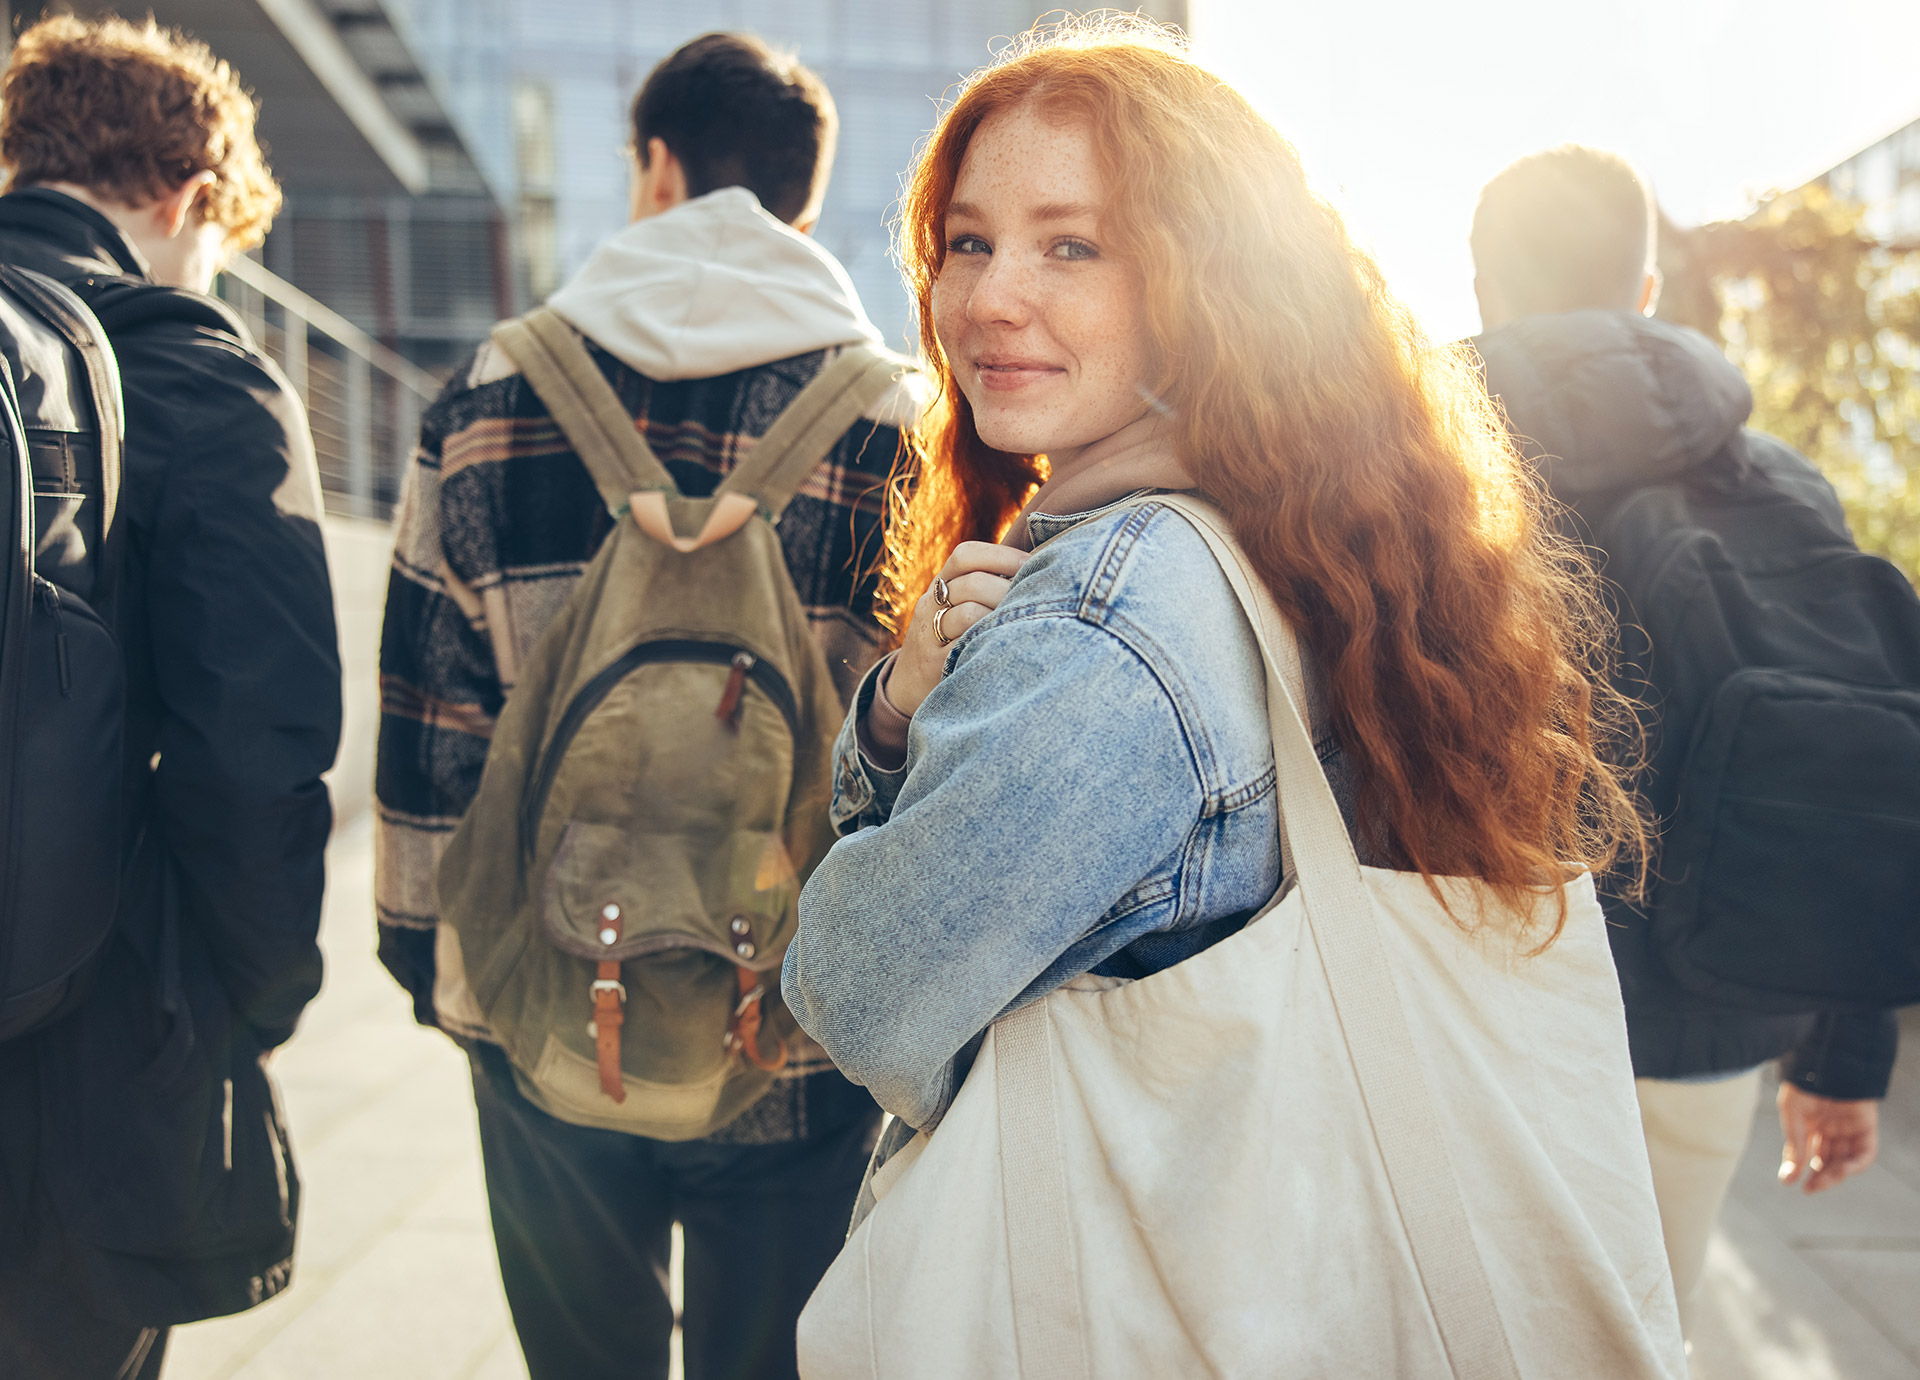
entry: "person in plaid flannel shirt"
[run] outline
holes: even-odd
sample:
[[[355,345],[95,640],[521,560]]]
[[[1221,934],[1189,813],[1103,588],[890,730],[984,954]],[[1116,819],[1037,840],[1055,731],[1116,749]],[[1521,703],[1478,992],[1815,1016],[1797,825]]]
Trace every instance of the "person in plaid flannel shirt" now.
[[[382,961],[412,996],[417,1019],[459,1039],[471,1057],[492,1219],[508,1297],[533,1380],[665,1374],[674,1316],[665,1286],[671,1224],[684,1228],[686,1375],[794,1376],[793,1321],[841,1243],[879,1120],[878,1107],[802,1036],[773,1090],[712,1138],[678,1145],[559,1122],[524,1099],[467,988],[452,933],[438,922],[435,879],[441,849],[477,790],[493,724],[528,652],[569,598],[612,523],[587,472],[511,360],[487,344],[427,410],[401,507],[381,651],[382,712],[377,764],[376,892]],[[830,97],[813,74],[748,37],[713,34],[685,46],[654,71],[634,102],[633,223],[604,243],[549,304],[576,328],[683,494],[708,495],[840,346],[879,339],[842,267],[807,235],[827,182],[836,121]],[[903,362],[901,382],[844,435],[787,508],[777,531],[796,587],[846,699],[887,643],[875,613],[888,481],[916,412],[914,377]]]

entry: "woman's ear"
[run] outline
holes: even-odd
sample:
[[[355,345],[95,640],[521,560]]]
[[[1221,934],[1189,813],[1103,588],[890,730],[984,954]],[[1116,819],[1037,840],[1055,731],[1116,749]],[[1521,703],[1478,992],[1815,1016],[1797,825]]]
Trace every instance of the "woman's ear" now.
[[[193,175],[177,187],[161,196],[150,208],[163,238],[172,239],[185,229],[195,206],[217,179],[212,170],[204,170]]]

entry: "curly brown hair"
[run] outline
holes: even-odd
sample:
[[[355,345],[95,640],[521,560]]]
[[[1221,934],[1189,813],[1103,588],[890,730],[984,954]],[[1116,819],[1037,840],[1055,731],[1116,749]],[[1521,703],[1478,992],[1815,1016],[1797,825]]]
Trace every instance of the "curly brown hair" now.
[[[21,34],[0,84],[0,160],[15,187],[52,182],[70,182],[127,205],[146,205],[202,171],[216,176],[200,204],[200,216],[227,229],[231,249],[248,250],[262,241],[283,199],[254,134],[257,105],[231,68],[204,44],[176,30],[114,18],[91,21],[61,15],[36,24]]]

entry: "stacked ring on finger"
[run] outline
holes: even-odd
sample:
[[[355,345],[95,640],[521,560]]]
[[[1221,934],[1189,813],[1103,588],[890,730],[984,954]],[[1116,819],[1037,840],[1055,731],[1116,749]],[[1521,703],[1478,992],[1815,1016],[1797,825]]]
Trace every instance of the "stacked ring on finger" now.
[[[936,576],[932,583],[931,592],[936,608],[944,611],[953,607],[950,588],[947,581],[944,577]]]
[[[940,605],[933,619],[932,630],[938,645],[944,647],[950,644],[955,639],[945,634],[942,623],[945,614],[952,611],[953,606],[949,603]]]

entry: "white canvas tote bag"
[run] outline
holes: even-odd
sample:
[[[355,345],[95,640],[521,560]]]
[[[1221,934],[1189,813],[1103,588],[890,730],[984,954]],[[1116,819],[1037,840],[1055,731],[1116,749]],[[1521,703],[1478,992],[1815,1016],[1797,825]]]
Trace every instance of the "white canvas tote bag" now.
[[[803,1380],[1106,1380],[1216,1376],[1264,1380],[1567,1377],[1684,1380],[1686,1365],[1633,1087],[1619,990],[1590,876],[1565,883],[1566,928],[1544,953],[1480,882],[1441,881],[1460,926],[1416,875],[1359,867],[1302,719],[1298,654],[1280,615],[1217,512],[1186,497],[1168,501],[1205,536],[1245,607],[1266,658],[1286,854],[1299,883],[1238,934],[1173,967],[1133,983],[1082,979],[995,1022],[947,1116],[874,1175],[878,1204],[854,1232],[799,1319],[799,1364]]]

